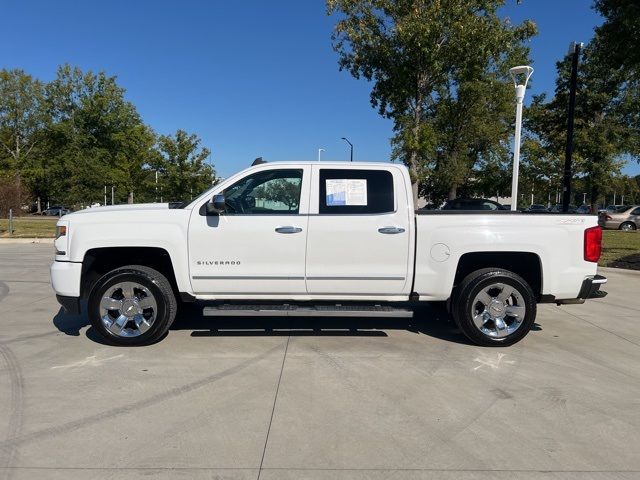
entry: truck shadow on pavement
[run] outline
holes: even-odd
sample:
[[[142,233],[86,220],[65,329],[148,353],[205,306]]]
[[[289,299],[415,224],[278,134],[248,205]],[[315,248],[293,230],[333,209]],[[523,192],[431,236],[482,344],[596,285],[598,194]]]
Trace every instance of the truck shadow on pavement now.
[[[183,304],[169,331],[191,330],[192,337],[243,337],[266,336],[325,336],[388,337],[389,330],[402,330],[424,335],[453,343],[471,345],[464,335],[458,330],[445,309],[438,306],[426,306],[416,310],[413,318],[365,318],[315,317],[206,317],[202,315],[203,303]],[[69,315],[61,308],[53,319],[54,326],[61,332],[71,336],[80,336],[83,329],[88,326],[85,333],[88,339],[101,344],[109,345],[91,326],[86,314],[86,308],[83,304],[83,313],[79,315]],[[537,323],[532,330],[541,330]]]

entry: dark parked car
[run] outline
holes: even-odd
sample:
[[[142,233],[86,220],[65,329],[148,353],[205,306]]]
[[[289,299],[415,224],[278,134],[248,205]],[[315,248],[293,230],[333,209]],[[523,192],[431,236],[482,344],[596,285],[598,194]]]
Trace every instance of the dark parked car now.
[[[62,216],[71,213],[71,210],[63,206],[52,206],[44,210],[42,214],[46,216]]]
[[[541,204],[531,204],[526,210],[526,211],[531,212],[548,212],[547,207]]]
[[[502,205],[497,202],[488,199],[468,198],[461,198],[453,200],[448,200],[442,208],[442,210],[483,210],[487,211],[494,210],[506,210]]]
[[[554,204],[549,210],[550,212],[557,213],[562,213],[563,209],[562,208],[562,204]],[[574,205],[569,205],[568,213],[576,213],[577,209],[578,208]]]

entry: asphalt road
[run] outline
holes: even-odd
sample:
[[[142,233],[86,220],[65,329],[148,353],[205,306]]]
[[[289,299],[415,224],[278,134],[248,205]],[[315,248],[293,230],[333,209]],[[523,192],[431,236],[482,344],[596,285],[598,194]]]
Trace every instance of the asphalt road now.
[[[62,314],[47,280],[53,246],[47,245],[0,245],[0,479],[122,479],[126,478],[253,479],[584,479],[640,479],[640,273],[607,270],[609,297],[580,306],[540,306],[538,324],[525,340],[505,350],[470,346],[436,310],[426,310],[411,321],[268,319],[203,319],[194,307],[184,312],[163,342],[145,348],[116,348],[101,344],[84,317]]]

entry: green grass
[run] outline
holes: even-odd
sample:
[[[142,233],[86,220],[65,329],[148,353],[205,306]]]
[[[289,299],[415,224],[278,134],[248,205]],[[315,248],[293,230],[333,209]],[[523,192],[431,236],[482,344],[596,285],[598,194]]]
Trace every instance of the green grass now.
[[[640,270],[640,232],[636,231],[632,232],[627,232],[608,230],[603,231],[603,250],[599,265],[604,266]]]
[[[8,219],[0,219],[0,238],[53,238],[55,235],[55,228],[58,217],[20,217],[13,220],[13,227],[14,231],[11,236],[8,231]]]

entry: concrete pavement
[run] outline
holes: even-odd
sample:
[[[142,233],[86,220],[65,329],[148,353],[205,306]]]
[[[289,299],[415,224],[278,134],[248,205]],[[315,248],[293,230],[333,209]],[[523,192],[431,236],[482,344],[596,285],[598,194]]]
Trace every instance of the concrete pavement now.
[[[131,478],[262,479],[633,479],[640,478],[640,273],[601,269],[609,278],[608,297],[579,306],[540,306],[537,326],[523,342],[503,350],[469,346],[438,310],[427,309],[412,320],[260,319],[217,320],[200,317],[197,306],[185,309],[164,341],[145,348],[119,348],[103,345],[83,317],[62,314],[47,280],[52,245],[1,245],[0,250],[0,479],[127,479]]]

